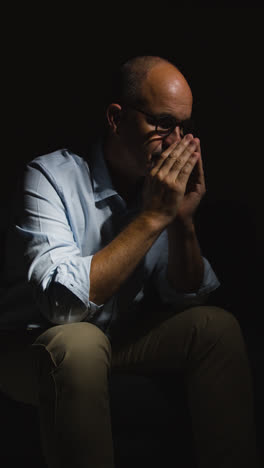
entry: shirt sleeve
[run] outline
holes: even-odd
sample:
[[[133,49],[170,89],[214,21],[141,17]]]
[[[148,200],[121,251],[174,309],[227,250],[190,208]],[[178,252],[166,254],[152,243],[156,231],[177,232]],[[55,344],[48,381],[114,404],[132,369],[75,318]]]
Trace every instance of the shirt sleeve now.
[[[44,316],[54,324],[61,324],[87,320],[93,317],[103,306],[95,304],[89,300],[90,284],[90,268],[93,255],[82,257],[70,224],[70,218],[67,212],[62,191],[48,170],[39,163],[34,163],[27,166],[25,173],[23,189],[23,201],[15,228],[20,249],[23,254],[26,267],[27,280],[33,287],[33,292],[37,305]]]
[[[199,288],[196,292],[186,293],[177,292],[170,284],[167,278],[168,254],[168,243],[167,234],[165,231],[162,236],[162,246],[160,246],[161,255],[160,255],[154,271],[154,280],[161,299],[165,303],[176,306],[182,306],[187,307],[187,306],[203,304],[207,299],[210,293],[220,286],[220,283],[208,260],[203,256],[204,268],[204,273],[202,282]]]

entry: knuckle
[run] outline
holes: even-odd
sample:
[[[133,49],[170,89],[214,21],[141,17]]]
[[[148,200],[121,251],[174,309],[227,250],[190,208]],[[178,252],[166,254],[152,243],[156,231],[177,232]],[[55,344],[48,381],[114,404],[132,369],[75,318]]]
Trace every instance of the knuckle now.
[[[174,184],[174,183],[171,178],[172,177],[166,176],[163,181],[165,183],[163,184],[170,188],[173,188]]]
[[[179,172],[182,168],[182,163],[180,161],[176,161],[176,163],[175,163],[173,168],[177,171]]]
[[[187,162],[188,166],[189,166],[193,167],[196,163],[197,162],[197,158],[193,152],[189,157],[188,161]]]
[[[156,177],[159,182],[163,182],[164,179],[162,171],[159,171],[156,175]]]
[[[180,157],[176,159],[174,163],[174,166],[177,167],[181,166],[182,162],[182,157],[181,159]]]
[[[168,156],[169,155],[165,152],[161,153],[160,157],[162,160],[166,160]]]
[[[189,175],[190,171],[190,167],[189,167],[186,165],[182,168],[181,173],[184,175]]]

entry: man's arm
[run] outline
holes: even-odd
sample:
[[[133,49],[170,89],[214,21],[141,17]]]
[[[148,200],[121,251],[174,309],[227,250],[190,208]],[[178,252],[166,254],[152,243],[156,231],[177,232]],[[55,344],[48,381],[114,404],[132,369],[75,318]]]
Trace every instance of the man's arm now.
[[[197,143],[196,153],[198,157],[197,161],[188,179],[184,196],[178,209],[177,216],[168,227],[168,240],[169,244],[168,265],[168,279],[170,283],[178,292],[191,293],[198,290],[202,282],[204,274],[204,264],[195,230],[193,219],[194,214],[200,202],[206,191],[204,174],[201,153],[200,141],[197,139]]]
[[[141,214],[131,223],[109,244],[93,256],[90,273],[90,300],[98,305],[104,303],[115,294],[133,271],[163,230],[172,223],[175,219],[185,193],[188,179],[197,159],[197,141],[190,136],[180,142],[173,144],[168,150],[164,151],[147,178],[144,193],[144,205]],[[181,275],[181,270],[187,255],[189,258],[188,266],[184,276],[188,275],[188,269],[193,269],[190,265],[194,259],[190,250],[190,241],[185,238],[186,233],[182,232],[183,236],[179,236],[180,241],[176,242],[177,248],[173,247],[172,251],[170,272],[178,269],[175,286],[178,286],[178,279]],[[178,255],[178,250],[182,250],[180,259],[175,259]],[[174,275],[170,274],[174,284]],[[184,245],[185,251],[183,254],[182,245]]]
[[[176,289],[178,293],[191,293],[198,290],[202,282],[204,274],[204,264],[195,230],[195,227],[193,222],[184,223],[179,221],[172,224],[168,227],[168,240],[169,244],[168,265],[168,280],[172,287]]]
[[[114,240],[101,250],[94,254],[91,264],[90,275],[90,300],[96,304],[103,304],[113,296],[120,288],[134,270],[150,248],[162,231],[162,227],[152,222],[152,219],[146,213],[142,212],[139,216],[130,223]]]

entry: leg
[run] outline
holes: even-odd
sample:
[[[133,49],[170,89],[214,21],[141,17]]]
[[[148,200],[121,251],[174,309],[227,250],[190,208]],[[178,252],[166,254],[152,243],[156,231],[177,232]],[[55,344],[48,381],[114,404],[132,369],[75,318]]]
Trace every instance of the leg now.
[[[18,381],[15,389],[14,380],[5,385],[10,389],[12,396],[29,401],[29,397],[32,396],[32,403],[38,405],[39,409],[41,436],[44,455],[50,468],[86,468],[90,467],[105,468],[114,468],[110,412],[108,389],[108,379],[111,360],[111,346],[108,339],[99,328],[89,323],[82,322],[51,327],[39,336],[34,338],[29,346],[31,355],[28,348],[24,355],[29,357],[30,363],[20,361],[21,369],[20,375],[23,376],[23,368],[32,368],[34,375],[30,377],[30,382],[34,388],[29,389],[29,383],[22,380],[21,386]],[[13,352],[13,374],[16,375],[15,356]],[[28,371],[26,376],[31,375]]]
[[[143,334],[139,338],[135,338],[127,345],[117,345],[113,342],[112,350],[113,354],[112,365],[116,370],[127,370],[146,373],[158,371],[184,371],[186,385],[195,441],[198,464],[200,468],[254,468],[258,466],[256,450],[255,431],[253,401],[249,363],[239,325],[233,315],[220,308],[204,306],[191,308],[179,314],[171,316]]]
[[[110,412],[108,390],[108,377],[111,354],[111,347],[109,341],[99,328],[89,323],[75,323],[52,327],[39,337],[33,345],[34,351],[38,355],[39,369],[39,408],[43,446],[50,467],[71,467],[86,468],[90,466],[101,468],[114,468]]]

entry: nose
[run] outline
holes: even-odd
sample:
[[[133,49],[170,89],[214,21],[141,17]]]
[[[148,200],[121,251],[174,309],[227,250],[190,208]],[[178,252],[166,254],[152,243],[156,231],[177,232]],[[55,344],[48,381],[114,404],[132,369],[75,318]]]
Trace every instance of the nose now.
[[[180,132],[180,128],[178,126],[173,130],[174,131],[167,136],[166,136],[162,139],[162,143],[163,151],[167,149],[172,144],[178,142],[182,139]]]

